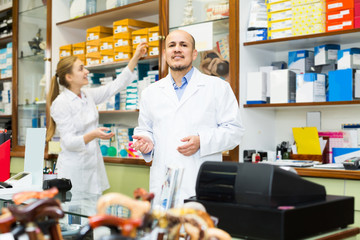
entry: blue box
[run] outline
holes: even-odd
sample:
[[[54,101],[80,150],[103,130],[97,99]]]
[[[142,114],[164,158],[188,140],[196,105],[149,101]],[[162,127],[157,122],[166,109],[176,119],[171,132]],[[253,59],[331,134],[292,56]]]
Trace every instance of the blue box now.
[[[346,68],[360,69],[360,64],[358,60],[356,60],[360,58],[360,48],[351,48],[347,49],[343,49],[338,51],[338,69],[348,69]]]
[[[311,68],[314,66],[314,53],[313,51],[305,50],[301,50],[297,51],[292,51],[288,53],[288,69],[293,71],[298,74],[304,74],[302,73],[312,72]]]
[[[332,148],[333,155],[332,162],[335,163],[335,157],[336,157],[347,154],[354,152],[360,151],[360,148]]]
[[[317,46],[314,48],[314,65],[316,66],[320,65],[324,65],[333,63],[337,63],[337,58],[338,52],[340,49],[340,45],[336,44],[327,44],[323,45]]]
[[[345,69],[341,70],[331,71],[329,73],[328,98],[328,101],[352,101],[353,99],[353,90],[354,70],[352,69]]]

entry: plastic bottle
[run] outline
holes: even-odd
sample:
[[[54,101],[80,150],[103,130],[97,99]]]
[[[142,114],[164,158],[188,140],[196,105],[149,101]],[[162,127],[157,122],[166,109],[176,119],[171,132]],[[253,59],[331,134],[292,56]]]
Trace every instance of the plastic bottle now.
[[[96,9],[97,1],[95,0],[86,0],[86,14],[88,15],[96,13]]]
[[[281,151],[278,151],[277,155],[276,160],[282,160],[282,158]]]

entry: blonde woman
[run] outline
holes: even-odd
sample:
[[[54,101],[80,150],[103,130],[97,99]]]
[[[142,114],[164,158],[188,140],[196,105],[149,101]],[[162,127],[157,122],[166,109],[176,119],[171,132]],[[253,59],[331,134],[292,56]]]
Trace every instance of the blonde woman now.
[[[59,61],[55,76],[53,77],[47,101],[50,105],[50,113],[51,117],[47,135],[47,141],[51,140],[56,128],[60,134],[61,151],[58,157],[57,164],[58,178],[66,178],[70,179],[74,190],[80,192],[86,192],[96,194],[102,194],[103,191],[109,188],[109,183],[107,178],[103,159],[97,139],[110,139],[114,134],[108,128],[98,127],[98,119],[99,117],[96,105],[103,102],[123,89],[138,77],[133,72],[139,60],[146,52],[146,43],[142,43],[137,48],[132,58],[123,72],[112,82],[98,88],[80,89],[84,86],[88,84],[88,71],[85,67],[83,62],[74,56],[65,57]],[[59,95],[59,84],[64,86],[64,90]]]

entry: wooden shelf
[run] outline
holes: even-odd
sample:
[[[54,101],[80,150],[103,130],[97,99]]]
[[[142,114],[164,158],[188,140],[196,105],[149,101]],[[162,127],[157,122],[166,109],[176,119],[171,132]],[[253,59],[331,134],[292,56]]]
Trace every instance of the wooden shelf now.
[[[124,61],[119,61],[110,63],[91,65],[86,66],[85,65],[86,69],[93,71],[102,70],[108,70],[126,66],[128,64],[129,60],[122,60]],[[145,57],[139,60],[139,63],[143,63],[152,62],[159,59],[159,56],[147,56],[149,57]]]
[[[99,12],[89,15],[56,23],[57,26],[74,28],[81,29],[85,29],[100,25],[107,26],[112,25],[115,19],[119,20],[129,18],[134,18],[135,15],[137,19],[143,18],[148,16],[157,15],[159,12],[159,2],[155,0],[146,0],[142,1],[115,8]]]
[[[0,81],[12,81],[12,77],[7,77],[9,78],[0,78]]]
[[[296,36],[284,38],[265,40],[262,41],[246,42],[243,43],[244,46],[252,46],[258,49],[273,51],[279,51],[301,49],[312,48],[315,46],[327,43],[328,44],[335,44],[342,43],[340,44],[358,43],[360,36],[360,28],[347,30],[322,33],[312,34],[308,35]]]
[[[151,162],[149,163],[145,162],[144,159],[140,158],[130,158],[112,157],[102,157],[104,158],[104,162],[108,163],[123,164],[129,164],[138,165],[151,166]]]
[[[11,115],[1,115],[0,113],[0,118],[11,118],[13,116]]]
[[[2,9],[0,10],[0,14],[6,12],[10,10],[12,10],[12,6],[4,9]]]
[[[9,36],[3,37],[0,38],[0,45],[3,45],[8,43],[12,41],[12,37],[14,36],[10,35]]]
[[[140,111],[138,110],[111,110],[107,111],[99,111],[99,114],[111,114],[126,113],[137,113]]]
[[[298,175],[306,177],[313,177],[328,178],[345,179],[349,179],[360,180],[360,170],[356,171],[357,170],[342,170],[336,169],[338,170],[332,169],[325,169],[305,168],[295,168],[295,169],[298,173]]]
[[[319,102],[299,103],[289,103],[269,104],[244,104],[244,108],[275,108],[294,107],[309,107],[328,106],[337,106],[352,105],[356,105],[360,104],[360,100],[356,100],[352,101],[346,101],[326,102]]]

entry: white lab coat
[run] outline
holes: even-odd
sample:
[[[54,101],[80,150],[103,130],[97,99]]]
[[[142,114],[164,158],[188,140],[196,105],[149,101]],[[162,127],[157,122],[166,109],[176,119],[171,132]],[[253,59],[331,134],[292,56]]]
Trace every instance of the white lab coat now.
[[[145,161],[153,161],[150,173],[150,191],[155,193],[155,203],[159,201],[159,196],[161,192],[161,186],[164,181],[166,166],[176,166],[184,168],[184,173],[181,186],[179,199],[182,203],[183,198],[184,199],[195,195],[195,185],[198,172],[200,165],[206,161],[222,161],[222,151],[232,149],[240,144],[244,129],[241,122],[240,113],[237,101],[229,84],[225,81],[219,78],[203,74],[195,68],[192,76],[180,101],[178,99],[175,91],[173,87],[170,75],[151,85],[142,92],[140,106],[139,125],[135,130],[135,135],[144,135],[150,137],[154,144],[153,156],[144,156]],[[181,154],[176,150],[178,146],[185,144],[179,140],[190,135],[200,135],[200,148],[194,155],[187,157]]]
[[[50,111],[51,116],[56,123],[56,128],[60,134],[61,151],[58,157],[57,164],[58,178],[67,178],[71,180],[73,190],[77,191],[100,194],[105,190],[109,188],[109,183],[107,178],[103,159],[97,139],[93,140],[86,145],[82,136],[98,127],[98,121],[99,115],[96,106],[123,89],[138,77],[126,67],[123,72],[112,82],[97,88],[90,88],[81,90],[81,99],[71,91],[65,88],[63,92],[53,101]]]

